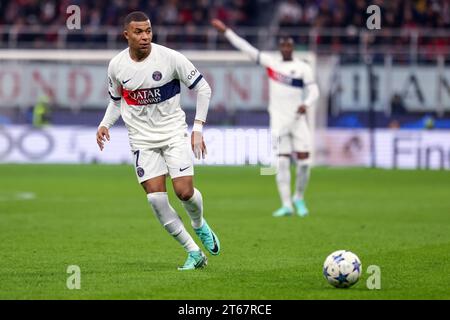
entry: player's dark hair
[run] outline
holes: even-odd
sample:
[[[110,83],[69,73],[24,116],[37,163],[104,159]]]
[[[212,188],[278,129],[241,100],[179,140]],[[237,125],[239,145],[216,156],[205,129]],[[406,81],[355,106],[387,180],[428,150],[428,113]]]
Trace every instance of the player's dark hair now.
[[[149,18],[144,12],[140,11],[134,11],[127,15],[124,20],[124,28],[126,29],[128,26],[132,21],[141,22],[149,20]]]
[[[280,44],[286,42],[293,44],[294,44],[294,40],[292,36],[288,35],[281,35],[280,37],[279,35],[278,43]]]

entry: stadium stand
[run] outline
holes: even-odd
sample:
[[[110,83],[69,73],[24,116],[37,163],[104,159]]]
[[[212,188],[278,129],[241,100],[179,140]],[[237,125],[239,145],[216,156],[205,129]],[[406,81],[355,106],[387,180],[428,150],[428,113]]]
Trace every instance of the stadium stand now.
[[[219,18],[234,28],[255,46],[264,50],[276,50],[278,34],[290,34],[296,39],[297,50],[314,52],[319,58],[337,57],[336,67],[349,70],[353,67],[363,70],[368,55],[374,65],[383,66],[385,71],[392,67],[405,66],[411,70],[409,86],[401,92],[390,92],[383,100],[384,105],[375,110],[376,127],[390,127],[395,125],[420,127],[424,119],[431,116],[441,119],[435,124],[446,128],[450,125],[446,118],[449,109],[442,98],[450,88],[448,82],[444,76],[441,84],[432,88],[423,87],[413,70],[428,67],[437,68],[439,73],[444,74],[450,62],[450,0],[396,0],[390,1],[346,0],[221,0],[217,1],[207,0],[186,1],[176,0],[115,0],[111,1],[77,0],[3,0],[0,4],[0,49],[105,49],[118,50],[126,45],[122,35],[121,20],[128,12],[141,9],[149,15],[155,28],[154,41],[179,50],[231,50],[231,46],[208,27],[210,19]],[[369,126],[367,106],[363,108],[342,106],[340,95],[343,89],[341,81],[327,89],[326,96],[327,122],[328,126],[359,127]],[[213,111],[209,120],[214,124],[267,125],[268,118],[263,105],[253,110],[239,105],[232,108],[228,105],[211,105]],[[78,124],[95,125],[103,111],[96,106],[64,108],[55,103],[52,114],[52,124]],[[34,106],[30,104],[16,109],[15,105],[1,107],[2,123],[30,123],[29,111]],[[381,7],[381,29],[370,32],[366,29],[367,8],[371,3]],[[68,15],[66,9],[73,3],[81,8],[81,30],[69,30],[64,26]],[[433,105],[426,101],[423,93],[427,91],[441,90],[439,98]],[[422,108],[411,108],[411,103],[405,95],[417,93]],[[358,87],[353,84],[362,81],[363,73],[352,74],[352,90],[355,96]],[[188,120],[192,117],[193,109],[187,109]],[[397,112],[400,102],[404,112]]]

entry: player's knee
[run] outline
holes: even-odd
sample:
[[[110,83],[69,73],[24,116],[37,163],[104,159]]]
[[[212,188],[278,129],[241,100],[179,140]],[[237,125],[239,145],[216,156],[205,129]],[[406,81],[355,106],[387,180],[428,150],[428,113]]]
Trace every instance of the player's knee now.
[[[194,194],[194,189],[192,188],[187,188],[180,190],[176,190],[176,194],[179,199],[183,201],[187,201],[192,198],[192,197]]]
[[[145,180],[147,181],[142,182],[141,185],[147,194],[159,192],[166,192],[165,185],[162,183],[149,182],[151,181],[149,180]]]

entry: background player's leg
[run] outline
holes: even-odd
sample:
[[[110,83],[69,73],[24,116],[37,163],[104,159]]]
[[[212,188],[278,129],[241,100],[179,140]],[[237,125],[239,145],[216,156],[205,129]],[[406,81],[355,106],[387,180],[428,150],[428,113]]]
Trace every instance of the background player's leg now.
[[[274,212],[273,216],[280,216],[285,215],[292,214],[293,210],[291,200],[291,185],[290,162],[290,154],[278,154],[278,164],[276,178],[277,185],[280,197],[282,204],[282,208]]]
[[[305,116],[300,116],[295,123],[295,129],[293,132],[293,148],[296,160],[296,177],[295,190],[293,198],[293,201],[297,214],[302,217],[308,215],[308,210],[305,203],[304,196],[309,181],[311,160],[310,152],[312,149],[312,140],[309,125]]]
[[[292,215],[293,211],[291,197],[291,176],[290,169],[292,146],[291,136],[289,132],[284,132],[282,135],[278,129],[278,131],[272,129],[272,142],[274,150],[273,151],[276,156],[276,168],[277,166],[276,179],[277,187],[282,204],[282,207],[272,213],[274,217],[278,217]]]
[[[206,248],[211,254],[215,255],[219,254],[220,248],[220,243],[218,238],[203,218],[203,200],[202,195],[199,190],[193,187],[193,176],[180,176],[182,177],[173,178],[172,182],[174,187],[175,192],[186,210],[191,219],[191,223],[196,233],[199,237]]]
[[[296,207],[298,215],[305,216],[308,212],[304,200],[304,195],[307,185],[309,181],[310,173],[310,161],[308,152],[296,152],[296,183],[294,197],[294,203]]]
[[[199,251],[199,248],[185,228],[180,218],[168,201],[165,183],[165,174],[142,182],[142,185],[146,192],[148,201],[152,208],[157,218],[167,231],[184,247],[187,252],[195,251]]]

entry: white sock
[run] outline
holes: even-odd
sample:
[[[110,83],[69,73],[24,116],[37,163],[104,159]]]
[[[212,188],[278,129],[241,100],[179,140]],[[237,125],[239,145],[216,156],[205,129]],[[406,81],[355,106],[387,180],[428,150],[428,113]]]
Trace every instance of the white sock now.
[[[153,210],[156,216],[160,222],[164,227],[184,248],[187,252],[192,251],[196,251],[200,250],[196,243],[194,241],[191,236],[186,230],[180,218],[168,201],[168,197],[166,192],[156,192],[147,194],[147,199]]]
[[[294,196],[294,199],[298,199],[303,200],[304,194],[309,180],[310,174],[310,170],[309,161],[301,160],[297,160],[297,165],[296,188]]]
[[[291,189],[290,182],[291,184],[290,169],[290,157],[278,157],[278,165],[276,177],[276,180],[280,197],[283,206],[286,207],[292,208],[291,197]]]
[[[186,201],[181,201],[183,205],[191,219],[191,224],[193,228],[197,229],[203,226],[203,204],[202,195],[198,189],[194,188],[194,193],[192,197],[188,200]]]

